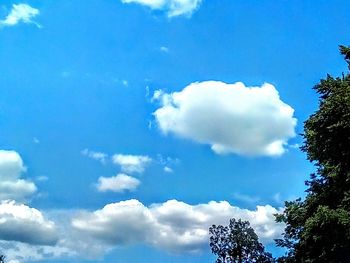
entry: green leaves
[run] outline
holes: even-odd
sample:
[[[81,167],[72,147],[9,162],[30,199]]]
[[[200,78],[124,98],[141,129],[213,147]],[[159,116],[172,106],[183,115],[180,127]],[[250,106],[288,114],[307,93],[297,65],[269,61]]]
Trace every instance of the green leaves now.
[[[304,144],[301,149],[307,153],[308,159],[317,165],[317,173],[311,175],[306,183],[307,193],[305,200],[298,199],[292,202],[286,202],[286,208],[283,214],[276,216],[276,222],[286,222],[286,227],[282,239],[276,240],[277,245],[288,248],[288,254],[278,261],[283,262],[328,263],[350,262],[350,77],[348,73],[340,78],[334,78],[328,75],[326,79],[322,80],[314,88],[320,96],[319,108],[304,124]],[[340,46],[340,50],[350,67],[350,47]]]
[[[210,246],[213,254],[218,256],[216,263],[227,263],[236,262],[243,263],[243,262],[250,263],[252,262],[267,263],[275,262],[271,254],[264,251],[263,245],[258,241],[258,237],[248,221],[246,221],[231,219],[229,225],[229,226],[214,225],[209,228],[210,238]]]

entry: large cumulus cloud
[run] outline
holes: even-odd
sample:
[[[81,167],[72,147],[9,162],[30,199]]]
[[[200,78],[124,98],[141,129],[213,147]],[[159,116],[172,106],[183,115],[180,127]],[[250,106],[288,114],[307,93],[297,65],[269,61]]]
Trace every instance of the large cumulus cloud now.
[[[154,113],[155,118],[161,131],[165,134],[171,133],[181,137],[191,139],[200,143],[209,144],[214,152],[221,154],[230,153],[252,156],[272,156],[284,154],[288,139],[295,136],[295,128],[297,120],[293,117],[294,109],[281,100],[278,92],[274,86],[266,83],[260,87],[248,87],[240,82],[229,84],[218,81],[194,82],[181,91],[168,94],[159,90],[155,92],[154,99],[160,101],[161,105]]]
[[[95,245],[103,243],[107,246],[120,246],[139,243],[147,244],[158,248],[177,253],[196,252],[203,250],[207,246],[208,240],[208,228],[213,224],[228,224],[230,218],[241,218],[245,220],[249,220],[259,236],[264,243],[269,243],[279,236],[283,229],[283,225],[275,223],[273,214],[280,211],[268,205],[264,206],[259,206],[254,210],[243,209],[230,205],[227,201],[217,202],[212,201],[206,204],[191,205],[175,200],[170,200],[164,203],[151,205],[147,207],[137,200],[128,200],[123,202],[112,203],[107,205],[101,209],[91,212],[85,211],[76,216],[72,220],[72,227],[77,231],[77,235],[82,235],[87,240],[92,239]]]

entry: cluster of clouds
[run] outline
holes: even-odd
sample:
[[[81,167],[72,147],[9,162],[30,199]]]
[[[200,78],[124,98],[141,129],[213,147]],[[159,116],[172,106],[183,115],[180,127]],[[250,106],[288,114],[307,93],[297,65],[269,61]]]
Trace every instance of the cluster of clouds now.
[[[168,93],[158,90],[154,93],[153,100],[158,100],[161,105],[154,113],[155,118],[159,128],[165,134],[173,134],[179,137],[190,139],[199,143],[208,144],[215,153],[222,154],[233,153],[246,156],[279,156],[285,152],[288,139],[294,137],[297,120],[293,117],[294,109],[282,101],[277,90],[273,85],[266,83],[259,87],[248,87],[240,82],[229,84],[219,81],[205,81],[192,83],[179,92]]]
[[[109,161],[114,164],[119,166],[121,173],[114,176],[108,177],[102,176],[98,178],[96,185],[96,189],[100,192],[108,192],[108,191],[121,193],[128,191],[133,191],[137,189],[142,182],[129,174],[143,174],[147,166],[152,163],[153,159],[146,155],[115,154],[111,156],[107,154],[102,152],[98,152],[87,149],[81,150],[81,154],[95,160],[105,164]]]
[[[21,262],[29,260],[48,260],[52,258],[72,257],[77,256],[96,258],[113,249],[124,246],[138,244],[145,244],[165,251],[177,253],[188,253],[199,252],[207,249],[208,235],[208,228],[213,224],[227,224],[230,218],[234,217],[249,220],[264,244],[269,243],[279,236],[283,229],[283,225],[274,223],[274,214],[282,211],[268,205],[262,206],[257,206],[255,210],[242,209],[234,206],[225,201],[193,205],[175,200],[170,200],[163,203],[151,204],[147,206],[135,199],[107,204],[102,208],[94,211],[82,210],[62,210],[54,212],[48,211],[44,212],[30,206],[21,195],[19,199],[23,201],[7,200],[3,194],[0,201],[0,250],[5,251],[10,262]],[[23,180],[29,185],[34,184],[22,179],[18,179],[20,175],[26,171],[22,158],[17,152],[1,150],[0,155],[0,168],[1,182]],[[100,186],[102,191],[114,189],[113,185],[129,184],[127,175],[120,174],[115,177],[101,179]],[[10,196],[19,196],[16,188],[11,188],[12,193],[6,192]],[[127,161],[127,165],[128,169],[131,162]],[[35,194],[36,190],[30,193]]]
[[[14,26],[18,24],[18,23],[33,24],[37,26],[37,27],[41,27],[38,23],[33,20],[33,18],[40,14],[40,11],[38,9],[34,8],[27,4],[22,3],[18,4],[13,4],[11,10],[4,20],[0,20],[0,27],[3,26]]]
[[[166,12],[168,16],[169,17],[182,16],[180,15],[190,16],[194,11],[198,9],[202,1],[203,0],[121,0],[122,3],[128,4],[133,3],[142,5],[147,7],[153,10],[161,10]]]
[[[141,185],[141,181],[134,176],[136,176],[144,173],[147,167],[152,163],[156,163],[162,166],[165,173],[173,173],[173,170],[170,166],[179,162],[179,160],[168,157],[165,158],[160,155],[158,155],[156,159],[154,159],[146,155],[119,154],[115,154],[110,156],[105,153],[91,150],[87,148],[83,150],[82,149],[81,154],[87,157],[100,162],[105,165],[109,162],[120,167],[120,173],[114,176],[106,177],[102,176],[98,178],[96,185],[96,189],[100,192],[108,192],[108,191],[121,193],[129,191],[134,191]]]
[[[194,11],[198,9],[202,1],[203,0],[121,0],[122,3],[127,4],[132,4],[130,3],[139,4],[145,6],[153,10],[160,10],[166,12],[168,17],[172,17],[184,15],[189,17]],[[25,3],[19,3],[17,4],[13,4],[11,9],[8,14],[4,19],[0,20],[0,28],[5,27],[14,26],[20,23],[32,24],[40,28],[42,26],[33,19],[40,14],[39,9],[33,7]],[[123,80],[123,84],[127,86],[127,82]]]
[[[0,250],[5,250],[10,263],[18,263],[24,261],[73,256],[88,256],[95,258],[111,249],[134,244],[144,244],[160,249],[177,253],[193,253],[203,251],[208,245],[208,228],[213,224],[227,224],[230,218],[248,219],[263,243],[268,244],[281,235],[284,225],[275,223],[274,214],[282,211],[269,205],[257,206],[255,210],[242,209],[224,201],[193,205],[176,200],[171,200],[161,203],[146,205],[136,199],[107,204],[102,208],[94,211],[82,210],[66,211],[62,210],[57,213],[44,212],[29,205],[31,198],[39,191],[33,181],[23,178],[27,170],[20,155],[15,151],[0,150]],[[293,115],[294,109],[282,101],[275,87],[267,83],[259,87],[249,87],[239,82],[232,84],[217,81],[194,82],[178,92],[168,93],[159,90],[154,93],[153,99],[159,101],[160,106],[153,114],[160,130],[165,134],[170,134],[209,145],[215,153],[222,154],[232,153],[247,156],[277,156],[284,153],[289,139],[295,136],[296,119]],[[110,162],[120,167],[120,173],[110,177],[98,177],[95,189],[101,192],[116,192],[135,191],[142,182],[134,176],[141,175],[154,160],[146,155],[109,154],[84,149],[81,154],[105,164]],[[126,4],[139,4],[154,10],[164,11],[169,17],[182,16],[189,16],[200,7],[202,0],[120,0]],[[23,3],[13,5],[7,16],[0,21],[0,27],[14,26],[20,23],[39,25],[34,19],[41,12],[37,9]],[[171,173],[170,161],[162,159],[159,163],[163,165],[165,172]],[[236,194],[236,198],[250,200],[245,196]],[[170,51],[165,47],[161,47],[162,52]]]

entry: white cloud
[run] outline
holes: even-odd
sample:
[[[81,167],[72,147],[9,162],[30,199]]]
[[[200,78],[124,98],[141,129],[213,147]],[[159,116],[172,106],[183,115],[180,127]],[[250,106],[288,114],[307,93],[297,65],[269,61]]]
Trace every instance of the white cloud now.
[[[21,201],[29,197],[37,191],[37,189],[34,183],[23,179],[20,179],[21,173],[27,171],[20,156],[16,151],[10,151],[0,150],[0,200],[11,199],[17,200]]]
[[[202,1],[203,0],[121,0],[122,3],[130,4],[131,3],[140,4],[148,7],[154,10],[162,10],[166,12],[169,17],[184,15],[190,16],[200,5]]]
[[[118,174],[118,175],[111,177],[99,177],[98,181],[97,186],[98,191],[103,192],[111,191],[114,192],[134,191],[140,184],[141,182],[137,179],[133,177],[129,176],[125,174]]]
[[[166,46],[161,46],[160,49],[160,51],[165,53],[169,53],[169,48],[165,47]]]
[[[37,176],[35,179],[35,180],[40,182],[44,182],[49,180],[49,177],[43,175],[41,176]]]
[[[21,22],[24,23],[30,23],[34,24],[39,27],[41,26],[32,20],[32,19],[40,13],[39,10],[28,5],[23,3],[21,4],[13,4],[10,12],[7,17],[3,20],[0,20],[0,26],[12,26],[16,25]]]
[[[181,137],[191,139],[197,142],[211,145],[212,150],[219,154],[234,153],[249,156],[276,156],[284,153],[288,139],[295,136],[295,128],[297,120],[293,117],[294,109],[281,100],[278,92],[273,85],[266,83],[260,87],[247,87],[241,82],[230,84],[218,81],[194,82],[181,91],[168,94],[161,91],[156,91],[153,99],[160,101],[161,107],[154,112],[157,123],[161,131],[165,134],[171,133]]]
[[[227,225],[230,218],[240,218],[250,221],[263,243],[272,243],[273,239],[279,237],[284,225],[275,223],[274,219],[274,214],[280,211],[268,205],[264,206],[257,206],[256,210],[249,210],[231,206],[227,201],[217,202],[212,201],[207,204],[191,205],[174,200],[159,204],[154,204],[148,207],[145,206],[137,200],[128,200],[120,202],[109,204],[100,210],[92,212],[82,212],[77,216],[72,219],[72,225],[75,230],[86,238],[95,240],[94,244],[102,244],[115,247],[124,245],[141,243],[149,245],[172,252],[182,253],[191,252],[197,252],[206,248],[208,241],[208,228],[213,224],[222,224]]]
[[[173,173],[173,169],[167,166],[164,167],[164,172],[169,173]]]
[[[2,201],[0,204],[0,236],[1,240],[24,242],[25,243],[37,245],[54,245],[58,239],[54,223],[44,218],[44,217],[40,211],[22,204],[18,204],[13,201]]]
[[[103,164],[105,164],[107,160],[108,156],[107,154],[100,152],[93,151],[86,148],[87,149],[82,150],[81,153],[83,155],[95,160],[99,161]]]
[[[132,155],[116,154],[112,156],[112,160],[114,164],[117,164],[121,166],[121,170],[124,172],[129,173],[143,173],[146,167],[152,160],[150,157],[142,155]]]

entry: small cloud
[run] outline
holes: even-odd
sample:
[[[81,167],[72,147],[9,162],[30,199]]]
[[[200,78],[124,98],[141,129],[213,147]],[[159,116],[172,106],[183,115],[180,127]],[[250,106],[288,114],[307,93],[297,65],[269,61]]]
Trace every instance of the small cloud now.
[[[82,150],[81,153],[81,154],[97,161],[99,161],[103,164],[105,164],[107,161],[108,155],[104,153],[100,152],[93,151],[86,148],[87,149]]]
[[[279,193],[277,193],[273,195],[273,200],[277,203],[279,204],[284,202],[282,200],[281,198],[281,194]]]
[[[34,137],[33,136],[33,141],[35,144],[39,144],[40,142],[38,138]]]
[[[160,46],[160,51],[165,53],[169,53],[169,48],[168,48],[164,46],[162,46],[161,48]]]
[[[109,177],[99,177],[97,185],[97,188],[99,192],[108,192],[106,191],[119,192],[132,191],[136,189],[140,184],[141,182],[137,179],[133,177],[129,176],[125,174],[118,174],[117,176]]]
[[[122,80],[122,84],[126,87],[128,87],[128,85],[129,85],[127,80]]]
[[[114,164],[120,165],[123,172],[130,173],[143,173],[146,167],[146,166],[150,164],[152,160],[150,157],[142,155],[132,155],[116,154],[112,156],[112,160]]]
[[[233,196],[234,199],[240,201],[247,203],[254,204],[261,200],[260,199],[259,197],[247,195],[238,193],[234,193]]]
[[[180,163],[180,160],[178,158],[174,158],[167,156],[169,157],[164,157],[160,154],[158,154],[157,157],[157,163],[165,167],[162,169],[167,173],[172,173],[175,171],[170,167],[176,165]]]
[[[173,169],[167,166],[164,167],[164,172],[169,173],[173,173]]]
[[[46,176],[38,176],[34,179],[37,181],[42,182],[47,181],[50,179]]]
[[[31,19],[40,14],[39,10],[30,6],[26,4],[13,4],[10,12],[6,18],[4,20],[0,20],[0,26],[14,26],[21,22],[27,24],[33,24],[37,26],[39,28],[41,28],[41,25],[40,25]]]

